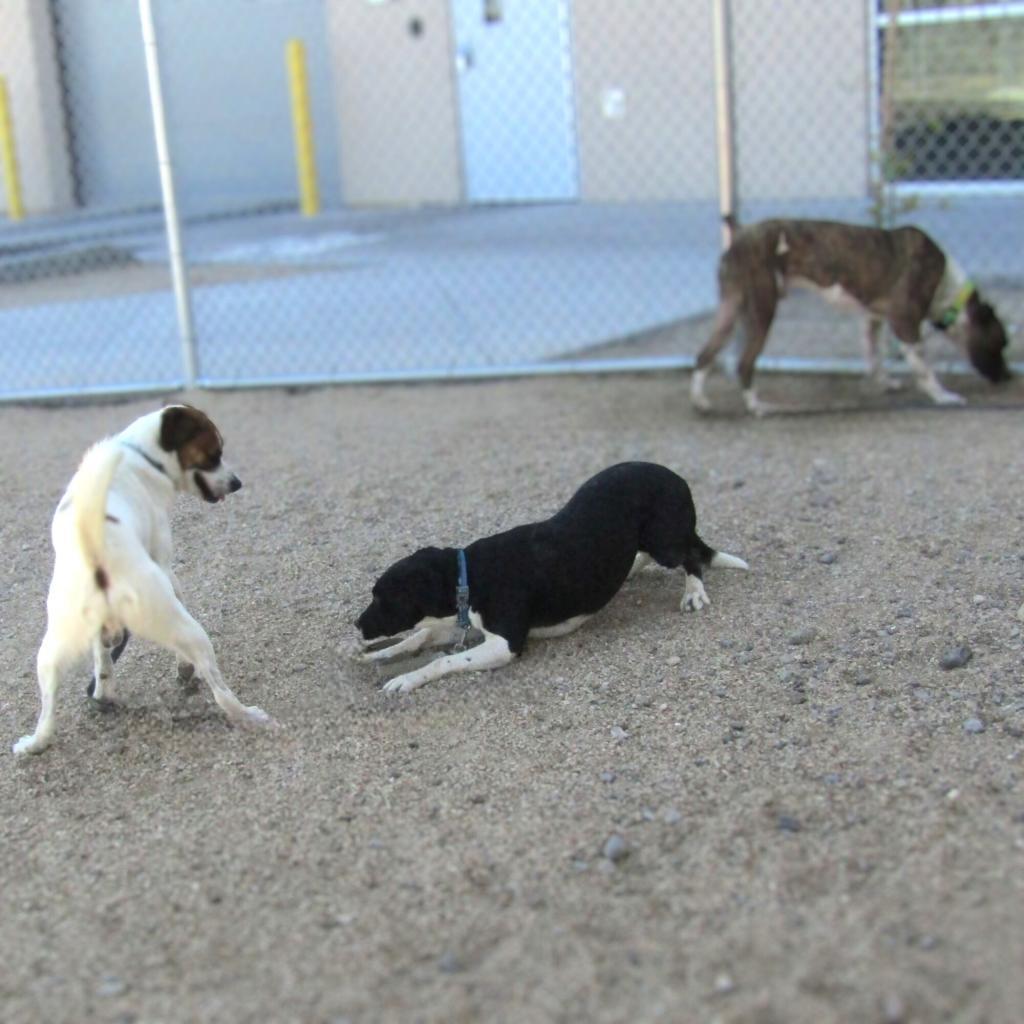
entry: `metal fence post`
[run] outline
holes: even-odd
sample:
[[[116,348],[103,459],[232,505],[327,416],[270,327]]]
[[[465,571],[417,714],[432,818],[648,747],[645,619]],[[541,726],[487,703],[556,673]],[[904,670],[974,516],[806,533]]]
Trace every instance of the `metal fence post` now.
[[[288,73],[292,110],[296,166],[300,193],[300,208],[303,216],[314,216],[320,212],[320,205],[307,68],[304,43],[299,39],[293,37],[286,45],[286,62]]]
[[[0,75],[0,155],[3,168],[8,202],[8,215],[11,220],[22,220],[25,215],[21,189],[14,132],[7,87],[5,78]]]
[[[730,37],[730,21],[729,0],[711,0],[716,111],[716,133],[719,191],[719,206],[722,217],[722,249],[727,249],[730,243],[731,233],[724,219],[736,215],[736,186],[733,118],[732,55]]]
[[[151,0],[138,0],[154,129],[163,206],[168,243],[169,260],[175,297],[183,366],[186,387],[194,387],[197,376],[194,325],[188,281],[182,246],[181,232],[168,139],[159,67],[156,35]]]

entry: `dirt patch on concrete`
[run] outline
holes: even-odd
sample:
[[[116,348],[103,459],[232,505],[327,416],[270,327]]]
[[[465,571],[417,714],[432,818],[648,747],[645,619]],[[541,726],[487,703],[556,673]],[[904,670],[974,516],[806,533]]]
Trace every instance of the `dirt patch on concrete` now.
[[[834,411],[754,421],[742,416],[735,388],[719,383],[722,415],[698,419],[687,406],[685,375],[195,396],[220,426],[244,489],[214,509],[182,500],[176,514],[179,571],[191,610],[210,632],[230,685],[283,722],[275,735],[232,731],[207,696],[182,693],[170,655],[133,642],[117,667],[124,707],[102,715],[87,706],[85,667],[70,674],[60,695],[58,741],[42,758],[7,759],[0,775],[0,936],[5,952],[0,987],[4,1021],[936,1021],[1016,1022],[1024,1004],[1022,894],[1024,843],[1022,628],[1024,521],[1020,382],[997,393],[975,378],[956,381],[972,403],[966,410],[936,410],[915,397],[878,398],[853,381],[765,378],[762,397]],[[497,673],[449,678],[399,700],[379,693],[380,674],[347,658],[354,619],[382,567],[423,543],[453,544],[553,512],[592,471],[632,457],[665,462],[690,480],[705,540],[749,560],[753,571],[709,573],[710,609],[681,615],[682,576],[652,569],[629,581],[611,605],[574,636],[532,644],[518,663]],[[32,728],[37,708],[34,665],[51,562],[48,519],[87,442],[119,429],[154,402],[58,409],[0,408],[3,572],[0,651],[7,678],[0,700],[9,742]],[[939,662],[959,645],[973,652],[965,667],[943,670]]]

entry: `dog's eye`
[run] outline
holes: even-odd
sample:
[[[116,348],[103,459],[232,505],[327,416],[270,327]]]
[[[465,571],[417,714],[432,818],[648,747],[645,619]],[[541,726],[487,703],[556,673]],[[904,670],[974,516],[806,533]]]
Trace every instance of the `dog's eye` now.
[[[212,471],[218,468],[221,463],[221,457],[220,453],[218,453],[208,457],[198,468],[204,471]]]

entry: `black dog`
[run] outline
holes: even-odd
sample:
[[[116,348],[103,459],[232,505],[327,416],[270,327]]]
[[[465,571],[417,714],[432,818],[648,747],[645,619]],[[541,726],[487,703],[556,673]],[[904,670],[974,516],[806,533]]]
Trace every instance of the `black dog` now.
[[[704,566],[748,569],[744,560],[713,550],[695,533],[696,513],[688,484],[674,472],[657,464],[630,461],[607,468],[583,484],[563,509],[546,521],[525,525],[473,542],[465,550],[424,548],[392,565],[373,586],[373,601],[356,622],[365,643],[415,629],[415,633],[385,649],[362,652],[364,661],[381,661],[446,643],[452,636],[462,589],[464,629],[471,623],[485,634],[482,645],[441,658],[391,680],[385,690],[407,692],[451,672],[500,668],[522,653],[527,637],[554,637],[570,633],[609,602],[630,574],[651,559],[668,568],[684,567],[686,577],[681,609],[697,610],[710,602],[702,583]]]

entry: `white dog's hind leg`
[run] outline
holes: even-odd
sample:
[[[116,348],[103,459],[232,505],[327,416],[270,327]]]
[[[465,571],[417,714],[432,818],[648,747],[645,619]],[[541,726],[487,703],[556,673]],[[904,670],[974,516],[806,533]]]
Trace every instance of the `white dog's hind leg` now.
[[[114,664],[127,643],[127,631],[122,629],[114,631],[104,628],[94,638],[92,644],[94,670],[92,683],[88,690],[89,695],[96,701],[105,702],[115,701],[116,697],[114,678]]]
[[[385,692],[395,692],[408,693],[429,682],[455,672],[487,670],[507,665],[514,657],[506,639],[500,635],[486,632],[484,642],[473,648],[439,658],[415,670],[393,678],[383,688]]]
[[[208,636],[173,593],[163,574],[151,580],[144,598],[138,604],[146,609],[145,615],[128,622],[129,628],[140,636],[173,650],[181,659],[195,666],[195,673],[209,685],[215,700],[233,724],[240,726],[259,726],[274,725],[273,719],[259,707],[243,705],[223,680]]]
[[[89,692],[91,697],[97,701],[111,701],[115,699],[115,686],[113,678],[114,665],[110,650],[115,644],[107,644],[102,633],[95,637],[92,644],[93,658],[93,682]]]
[[[195,693],[198,689],[199,680],[195,673],[195,666],[190,662],[184,659],[180,655],[176,655],[176,676],[186,693]],[[172,569],[161,563],[161,567],[166,574],[171,584],[175,596],[182,605],[184,605],[184,598],[180,583]]]
[[[37,668],[41,707],[34,733],[23,737],[14,745],[13,752],[18,755],[27,753],[38,754],[45,750],[51,743],[55,725],[55,699],[62,659],[54,634],[49,629],[44,638],[37,656]]]

